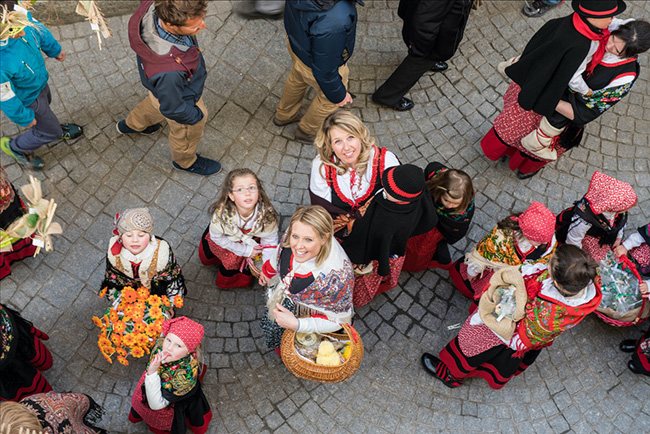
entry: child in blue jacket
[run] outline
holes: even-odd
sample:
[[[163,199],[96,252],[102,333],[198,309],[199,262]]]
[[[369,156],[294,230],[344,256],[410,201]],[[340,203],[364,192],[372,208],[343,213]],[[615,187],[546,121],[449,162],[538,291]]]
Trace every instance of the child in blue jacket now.
[[[0,146],[5,153],[16,159],[19,164],[38,169],[43,167],[43,161],[32,153],[38,148],[59,138],[72,139],[79,137],[82,133],[82,128],[75,124],[60,124],[56,116],[50,108],[51,94],[48,84],[49,75],[41,52],[62,62],[65,58],[66,53],[47,28],[32,17],[30,12],[11,1],[2,1],[0,31],[0,99],[0,108],[11,121],[29,130],[13,138],[5,137],[0,138]]]

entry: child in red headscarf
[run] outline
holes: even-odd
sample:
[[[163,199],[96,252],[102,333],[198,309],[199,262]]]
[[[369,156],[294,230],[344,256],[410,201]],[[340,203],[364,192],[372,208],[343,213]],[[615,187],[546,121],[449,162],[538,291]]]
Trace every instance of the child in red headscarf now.
[[[631,185],[596,170],[592,177],[587,194],[572,207],[565,210],[557,216],[556,227],[556,234],[558,242],[574,245],[581,248],[597,262],[601,261],[611,249],[618,247],[621,243],[624,228],[628,218],[627,210],[636,204],[637,196]]]
[[[186,316],[164,321],[162,328],[162,334],[151,352],[151,357],[146,370],[138,382],[132,397],[129,419],[133,424],[145,420],[151,432],[160,433],[184,434],[189,427],[195,434],[205,433],[212,418],[210,406],[201,388],[201,380],[203,375],[200,351],[200,346],[204,333],[204,327]]]

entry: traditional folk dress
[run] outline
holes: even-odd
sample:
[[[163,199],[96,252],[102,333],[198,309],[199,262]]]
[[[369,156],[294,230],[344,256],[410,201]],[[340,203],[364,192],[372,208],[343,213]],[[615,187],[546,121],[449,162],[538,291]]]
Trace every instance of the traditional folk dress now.
[[[588,96],[565,89],[561,99],[567,101],[572,105],[575,117],[566,130],[559,136],[556,147],[558,158],[568,150],[579,145],[582,139],[585,125],[594,120],[617,103],[629,93],[638,76],[640,68],[637,58],[624,58],[605,52],[602,58],[590,71],[582,73],[586,83],[593,92]],[[518,171],[523,174],[533,173],[545,166],[549,161],[540,159],[521,146],[521,140],[531,132],[538,128],[543,117],[541,113],[521,107],[521,88],[519,83],[513,80],[503,97],[504,108],[494,121],[493,127],[481,141],[481,147],[488,158],[495,161],[505,156],[510,156],[509,169]],[[628,21],[614,19],[609,30],[613,30]],[[551,117],[558,116],[557,111]]]
[[[142,421],[148,424],[150,431],[159,434],[185,434],[189,428],[194,434],[201,434],[205,433],[212,418],[211,408],[202,390],[201,383],[205,370],[201,370],[200,364],[196,357],[197,353],[193,352],[178,361],[162,364],[158,370],[158,375],[147,376],[147,368],[137,384],[132,397],[129,419],[133,424]],[[153,410],[149,405],[147,396],[151,396],[150,388],[154,389],[158,399],[169,404],[158,410]],[[154,346],[148,366],[155,355],[162,351],[162,344],[165,337],[161,337]]]
[[[118,241],[119,237],[114,235],[109,242],[109,247],[107,253],[105,277],[101,287],[108,287],[109,299],[114,289],[121,291],[124,287],[129,286],[135,289],[141,286],[146,287],[153,294],[161,296],[165,295],[171,299],[176,296],[183,297],[187,291],[183,275],[170,246],[165,240],[152,236],[148,246],[141,253],[134,255],[121,245]]]
[[[637,341],[636,346],[636,350],[632,354],[632,362],[636,368],[639,372],[645,375],[650,376],[650,327]]]
[[[10,224],[24,215],[27,211],[24,204],[15,190],[2,166],[0,166],[0,230],[8,228]],[[32,244],[32,236],[28,238],[13,240],[10,247],[2,245],[4,251],[0,251],[0,280],[11,273],[11,263],[34,255],[36,250],[36,246]]]
[[[99,421],[104,413],[103,409],[89,396],[81,393],[60,393],[50,392],[33,395],[19,401],[27,410],[38,418],[45,434],[105,434],[106,431],[95,426]]]
[[[556,234],[559,242],[574,245],[582,249],[597,262],[601,261],[611,249],[615,242],[622,239],[628,216],[627,210],[636,203],[637,195],[629,184],[615,179],[596,170],[592,177],[587,194],[572,207],[565,210],[557,216]]]
[[[274,305],[274,299],[293,313],[299,320],[299,331],[324,333],[338,331],[343,323],[350,324],[354,313],[352,301],[354,278],[352,264],[338,242],[332,237],[330,254],[321,265],[316,265],[316,257],[300,264],[294,260],[291,248],[280,246],[275,250],[271,259],[264,264],[263,273],[278,284],[274,288],[269,284],[267,305]],[[274,320],[270,319],[267,312],[261,321],[261,327],[264,332],[268,348],[279,348],[284,330]],[[310,315],[324,316],[328,318],[303,318]]]
[[[421,271],[431,267],[445,266],[451,263],[451,257],[448,246],[455,243],[464,237],[467,232],[474,213],[474,201],[473,199],[468,208],[460,213],[452,212],[443,205],[434,201],[434,205],[438,218],[438,222],[435,228],[423,234],[410,238],[407,244],[405,259],[402,269],[406,271]],[[425,171],[428,180],[449,169],[437,161],[428,165]]]
[[[487,236],[477,243],[473,250],[455,262],[449,271],[453,282],[458,290],[468,298],[474,299],[476,294],[481,294],[488,284],[495,270],[508,266],[519,266],[525,263],[541,261],[546,263],[556,247],[555,236],[550,243],[534,247],[521,233],[508,229],[503,230],[495,227]]]
[[[262,204],[258,202],[252,215],[248,218],[242,218],[236,210],[232,216],[225,208],[220,215],[213,215],[211,222],[203,234],[199,248],[199,257],[204,265],[219,265],[219,272],[216,279],[216,285],[222,288],[247,287],[252,283],[252,277],[249,269],[245,265],[246,260],[250,257],[255,247],[260,245],[264,247],[261,253],[263,262],[269,260],[278,241],[278,231],[277,222],[269,223],[264,222],[265,211]]]
[[[521,270],[528,294],[524,318],[517,323],[514,335],[510,340],[506,340],[484,324],[478,312],[471,315],[464,323],[458,335],[440,352],[439,357],[451,376],[460,383],[466,377],[479,377],[485,379],[492,389],[500,389],[513,377],[520,374],[535,361],[541,349],[552,344],[561,333],[575,326],[598,307],[602,298],[599,285],[592,283],[576,298],[567,298],[560,294],[553,282],[548,276],[547,262],[524,265]],[[440,372],[446,371],[439,368]]]
[[[650,284],[650,224],[638,228],[637,231],[630,236],[623,242],[623,246],[628,250],[628,254],[631,258],[637,269],[646,282]]]
[[[33,326],[30,322],[22,318],[19,313],[5,306],[0,305],[0,373],[0,401],[18,401],[27,396],[39,393],[50,392],[52,388],[41,372],[47,370],[52,366],[53,360],[51,354],[42,341],[48,340],[49,336]]]
[[[335,234],[340,239],[349,235],[355,220],[359,219],[364,215],[367,205],[372,199],[376,192],[381,189],[381,175],[385,169],[399,165],[397,157],[391,152],[384,148],[373,145],[365,172],[361,177],[352,168],[342,175],[338,175],[335,167],[323,164],[319,156],[316,156],[312,162],[309,191],[312,205],[321,205],[329,212],[334,220]]]

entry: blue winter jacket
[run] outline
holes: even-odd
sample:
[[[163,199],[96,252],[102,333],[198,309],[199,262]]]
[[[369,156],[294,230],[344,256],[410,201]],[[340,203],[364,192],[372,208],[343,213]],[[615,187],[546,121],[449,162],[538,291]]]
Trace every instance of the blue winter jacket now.
[[[358,0],[323,1],[301,0],[287,0],[284,16],[284,22],[291,48],[297,57],[306,65],[311,68],[313,74],[321,89],[330,102],[337,104],[344,100],[347,91],[338,72],[338,68],[347,62],[354,51],[357,19],[356,3],[364,4]],[[320,8],[315,3],[321,4]]]
[[[5,41],[0,41],[0,108],[10,120],[21,126],[28,126],[34,119],[34,111],[27,107],[36,99],[47,83],[49,76],[41,50],[49,57],[56,57],[62,52],[62,47],[55,39],[47,28],[36,20],[28,12],[28,17],[32,22],[37,23],[35,27],[25,27],[25,36],[16,39],[10,38]]]

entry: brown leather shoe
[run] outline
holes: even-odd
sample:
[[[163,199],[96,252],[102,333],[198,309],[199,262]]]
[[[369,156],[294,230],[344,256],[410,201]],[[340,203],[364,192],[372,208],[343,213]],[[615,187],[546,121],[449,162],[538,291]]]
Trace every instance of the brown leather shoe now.
[[[295,138],[299,141],[303,142],[304,143],[313,144],[315,137],[315,135],[305,133],[299,128],[301,127],[297,127],[294,133]]]
[[[273,119],[273,124],[280,127],[284,126],[300,121],[306,112],[306,108],[305,107],[301,107],[295,115],[289,119],[285,121],[279,121],[276,114]]]

